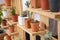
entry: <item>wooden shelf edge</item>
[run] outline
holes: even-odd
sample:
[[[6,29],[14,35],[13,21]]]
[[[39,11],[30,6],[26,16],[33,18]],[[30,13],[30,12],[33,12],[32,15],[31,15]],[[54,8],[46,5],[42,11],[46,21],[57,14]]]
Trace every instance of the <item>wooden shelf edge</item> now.
[[[60,12],[49,12],[47,9],[46,11],[41,9],[42,8],[33,9],[35,8],[27,8],[28,11],[34,12],[44,16],[46,16],[50,18],[56,19],[58,16],[58,14],[60,18]]]

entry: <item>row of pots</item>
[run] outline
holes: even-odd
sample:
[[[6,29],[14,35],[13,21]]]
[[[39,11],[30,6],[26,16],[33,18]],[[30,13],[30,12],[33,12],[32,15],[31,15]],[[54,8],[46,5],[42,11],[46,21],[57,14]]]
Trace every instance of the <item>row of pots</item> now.
[[[60,2],[59,4],[60,1],[58,0],[30,0],[31,6],[33,8],[42,8],[44,10],[49,10],[49,8],[51,12],[58,12],[59,10],[59,6]]]
[[[29,17],[24,17],[18,16],[18,23],[23,26],[24,26],[28,29],[30,29],[31,27],[33,33],[34,32],[38,32],[40,30],[45,30],[46,29],[46,25],[43,23],[33,19],[27,18]],[[39,25],[41,26],[39,29]],[[40,25],[40,24],[41,24],[42,25]],[[43,29],[40,29],[41,28]]]

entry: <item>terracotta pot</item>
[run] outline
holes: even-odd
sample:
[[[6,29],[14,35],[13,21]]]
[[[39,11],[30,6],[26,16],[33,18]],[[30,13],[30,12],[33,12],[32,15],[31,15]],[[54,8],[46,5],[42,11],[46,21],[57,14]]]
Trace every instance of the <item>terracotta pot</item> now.
[[[6,22],[8,22],[6,20],[2,20],[2,26],[6,26]]]
[[[0,40],[3,40],[4,38],[4,33],[0,34]]]
[[[31,20],[27,18],[25,20],[25,27],[27,28],[31,28],[30,22]]]
[[[31,6],[33,8],[40,8],[41,7],[40,3],[41,5],[40,0],[30,0]]]
[[[4,40],[11,40],[11,36],[7,35],[5,35]]]
[[[11,6],[11,0],[4,0],[5,4],[7,7],[10,6]]]
[[[13,21],[13,22],[17,22],[18,20],[18,15],[16,14],[17,15],[12,15],[11,17]]]
[[[49,10],[49,1],[47,0],[41,0],[41,8],[44,10]]]
[[[38,32],[39,30],[39,23],[31,23],[31,28],[33,32]]]
[[[8,33],[13,33],[14,31],[14,27],[12,26],[13,27],[8,27],[8,29],[6,29],[10,32]]]

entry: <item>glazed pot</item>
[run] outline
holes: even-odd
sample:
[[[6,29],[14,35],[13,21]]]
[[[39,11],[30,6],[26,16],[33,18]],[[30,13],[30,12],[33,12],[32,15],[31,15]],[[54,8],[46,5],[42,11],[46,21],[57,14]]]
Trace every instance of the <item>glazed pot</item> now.
[[[11,36],[7,35],[5,35],[4,40],[11,40]]]
[[[2,26],[6,26],[7,24],[6,23],[7,21],[6,20],[2,20],[2,24],[1,22]]]
[[[2,11],[4,17],[8,17],[8,13],[7,10],[3,10],[5,11]]]
[[[58,12],[59,10],[59,0],[49,0],[50,10],[52,12]]]
[[[11,6],[11,0],[4,0],[5,4],[7,7],[10,6]]]
[[[49,1],[47,0],[41,0],[41,8],[44,10],[49,10]]]
[[[27,28],[31,28],[31,27],[30,23],[31,19],[27,18],[25,20],[25,27]]]
[[[38,32],[39,30],[39,23],[31,23],[31,28],[33,32]]]
[[[17,15],[12,15],[11,17],[13,22],[17,22],[18,20],[18,15],[16,14]]]
[[[30,0],[31,7],[34,8],[40,8],[41,7],[40,2],[40,0]]]
[[[18,22],[19,24],[24,26],[25,24],[24,20],[29,17],[26,17],[18,16]]]
[[[9,26],[7,30],[9,31],[9,33],[13,33],[14,31],[14,27],[12,25],[10,28]]]

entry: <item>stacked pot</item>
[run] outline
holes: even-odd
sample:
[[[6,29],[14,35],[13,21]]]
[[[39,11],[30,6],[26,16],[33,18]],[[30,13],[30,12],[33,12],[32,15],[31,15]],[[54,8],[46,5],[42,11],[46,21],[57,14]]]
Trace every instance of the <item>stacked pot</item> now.
[[[33,8],[42,8],[44,10],[49,10],[49,8],[51,12],[59,12],[59,7],[60,1],[58,0],[30,0],[31,6]]]

